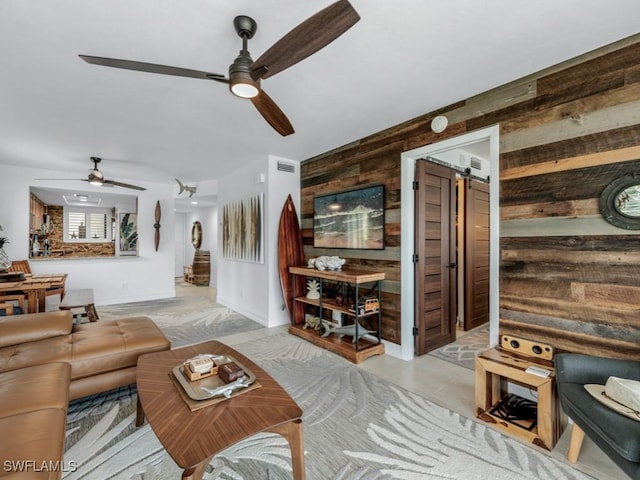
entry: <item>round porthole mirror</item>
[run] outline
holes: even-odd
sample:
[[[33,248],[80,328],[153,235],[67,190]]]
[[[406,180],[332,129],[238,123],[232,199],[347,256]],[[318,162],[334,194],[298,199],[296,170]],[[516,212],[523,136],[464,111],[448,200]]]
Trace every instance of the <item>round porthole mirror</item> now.
[[[618,227],[629,230],[640,230],[640,173],[632,173],[616,179],[609,184],[603,191],[600,198],[600,211],[606,221]]]
[[[202,243],[202,227],[199,221],[195,221],[192,226],[191,235],[192,239],[192,243],[195,249],[199,249]]]

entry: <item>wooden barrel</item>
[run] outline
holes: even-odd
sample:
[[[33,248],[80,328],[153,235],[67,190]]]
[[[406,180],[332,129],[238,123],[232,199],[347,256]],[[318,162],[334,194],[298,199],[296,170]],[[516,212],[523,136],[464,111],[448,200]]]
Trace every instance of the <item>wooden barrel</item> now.
[[[192,269],[193,273],[194,285],[201,286],[208,286],[210,282],[210,251],[196,250],[194,256]]]

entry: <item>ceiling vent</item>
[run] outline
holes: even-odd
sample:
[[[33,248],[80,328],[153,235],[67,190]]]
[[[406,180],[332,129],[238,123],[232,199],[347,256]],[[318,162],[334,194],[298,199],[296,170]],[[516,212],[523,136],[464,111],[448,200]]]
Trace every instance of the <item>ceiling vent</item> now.
[[[482,162],[479,158],[471,156],[470,161],[470,167],[477,170],[482,170]]]
[[[280,171],[290,173],[295,173],[295,165],[290,163],[279,161],[277,163],[277,170]]]

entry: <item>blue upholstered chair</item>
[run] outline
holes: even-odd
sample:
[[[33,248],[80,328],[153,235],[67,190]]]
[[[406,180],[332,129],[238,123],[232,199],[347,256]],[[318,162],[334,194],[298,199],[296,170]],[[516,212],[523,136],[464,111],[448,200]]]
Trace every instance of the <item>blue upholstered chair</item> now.
[[[567,460],[576,463],[585,434],[631,478],[635,480],[640,480],[640,422],[621,414],[606,406],[591,396],[584,388],[584,384],[594,384],[605,385],[607,380],[611,376],[636,380],[640,380],[640,361],[606,358],[577,354],[558,354],[555,358],[557,389],[563,410],[574,422]]]

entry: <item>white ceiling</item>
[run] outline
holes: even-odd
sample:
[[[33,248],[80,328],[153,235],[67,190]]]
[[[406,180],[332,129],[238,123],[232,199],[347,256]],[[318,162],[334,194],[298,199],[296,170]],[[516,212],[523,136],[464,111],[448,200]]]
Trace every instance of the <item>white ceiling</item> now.
[[[248,45],[254,60],[293,27],[333,1],[326,0],[0,0],[0,163],[53,169],[85,176],[90,166],[89,156],[102,156],[101,170],[111,180],[173,182],[174,176],[190,184],[219,177],[240,166],[271,154],[295,160],[306,159],[438,108],[469,97],[638,32],[639,0],[541,0],[526,3],[509,0],[351,0],[362,20],[326,48],[289,69],[263,81],[262,86],[288,116],[297,133],[283,138],[271,129],[248,101],[234,97],[222,83],[143,73],[89,65],[79,59],[78,54],[113,57],[225,73],[242,45],[231,24],[237,14],[251,15],[258,23],[258,32]]]

